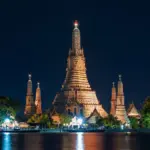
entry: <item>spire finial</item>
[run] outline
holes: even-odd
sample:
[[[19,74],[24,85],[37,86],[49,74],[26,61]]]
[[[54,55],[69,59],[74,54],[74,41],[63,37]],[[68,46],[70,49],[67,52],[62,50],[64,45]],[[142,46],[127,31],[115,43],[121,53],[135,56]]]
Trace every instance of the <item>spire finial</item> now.
[[[123,75],[119,74],[119,81],[121,81],[122,76]]]
[[[28,75],[29,79],[30,81],[32,76],[31,75],[31,74]]]
[[[78,24],[79,25],[77,20],[75,20],[74,23],[74,27],[77,28],[78,28]]]
[[[115,87],[115,82],[112,82],[113,87]]]
[[[40,88],[40,84],[41,83],[37,82],[37,88]]]

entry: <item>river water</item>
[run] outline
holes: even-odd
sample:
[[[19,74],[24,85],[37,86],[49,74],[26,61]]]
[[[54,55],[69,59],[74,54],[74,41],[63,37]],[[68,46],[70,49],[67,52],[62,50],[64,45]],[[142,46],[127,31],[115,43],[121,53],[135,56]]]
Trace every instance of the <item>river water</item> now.
[[[0,135],[0,149],[3,150],[150,150],[150,134],[131,135],[115,134],[94,133],[47,133],[43,134],[37,133],[18,133],[20,134],[14,133],[3,133],[1,134]]]

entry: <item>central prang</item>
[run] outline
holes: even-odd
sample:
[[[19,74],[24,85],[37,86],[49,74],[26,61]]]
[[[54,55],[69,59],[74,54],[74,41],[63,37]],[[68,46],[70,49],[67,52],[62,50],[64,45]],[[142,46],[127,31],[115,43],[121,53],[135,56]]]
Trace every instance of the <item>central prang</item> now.
[[[74,23],[74,28],[72,34],[72,49],[69,50],[69,55],[67,61],[66,77],[64,82],[62,86],[61,92],[58,93],[55,98],[53,102],[54,107],[57,112],[60,113],[66,113],[71,114],[75,116],[77,115],[78,116],[82,115],[85,117],[89,117],[94,110],[96,109],[98,112],[102,117],[106,117],[107,115],[106,111],[103,109],[98,100],[96,94],[96,92],[92,90],[88,81],[87,75],[86,72],[86,66],[84,54],[84,50],[81,47],[80,35],[80,31],[78,27],[78,23],[76,20]]]

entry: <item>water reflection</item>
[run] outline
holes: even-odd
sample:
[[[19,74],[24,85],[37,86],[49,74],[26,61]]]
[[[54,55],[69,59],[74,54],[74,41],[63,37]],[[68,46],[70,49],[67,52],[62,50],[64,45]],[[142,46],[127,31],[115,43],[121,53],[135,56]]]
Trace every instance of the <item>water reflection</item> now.
[[[106,135],[105,142],[105,149],[108,150],[137,150],[136,147],[136,143],[137,145],[136,140],[136,136],[124,135],[119,134],[115,134],[113,135]]]
[[[0,149],[3,150],[149,150],[149,144],[150,134],[131,135],[117,134],[94,133],[60,133],[54,134],[52,133],[48,134],[32,133],[18,134],[7,133],[3,134],[0,134]]]
[[[30,134],[30,136],[29,138],[29,134],[25,134],[24,137],[24,145],[23,149],[26,150],[44,150],[43,140],[43,136],[40,134],[35,134],[37,133],[33,134]]]
[[[3,134],[2,139],[2,150],[11,150],[12,149],[11,146],[11,137],[10,133],[7,133],[7,132]]]
[[[84,150],[84,144],[83,133],[77,133],[76,138],[76,150]]]
[[[85,149],[83,150],[104,150],[104,139],[105,137],[103,133],[102,134],[100,133],[85,133],[84,137],[84,141],[83,141],[85,146],[84,147]]]

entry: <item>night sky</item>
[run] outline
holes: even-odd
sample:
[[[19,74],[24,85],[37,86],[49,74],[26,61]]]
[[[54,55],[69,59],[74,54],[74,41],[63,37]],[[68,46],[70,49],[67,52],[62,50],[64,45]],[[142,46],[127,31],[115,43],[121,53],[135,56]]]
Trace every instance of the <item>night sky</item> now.
[[[28,76],[28,72],[32,74],[34,93],[36,88],[36,82],[40,80],[42,93],[42,100],[44,108],[49,108],[57,92],[59,92],[65,77],[66,64],[69,48],[71,47],[73,23],[74,20],[78,20],[80,24],[81,38],[81,42],[84,49],[87,65],[87,73],[89,81],[93,89],[96,90],[98,98],[107,110],[110,103],[111,89],[113,81],[117,82],[118,78],[118,74],[122,74],[122,78],[124,85],[125,99],[127,106],[130,102],[134,101],[137,107],[150,93],[150,13],[149,4],[144,2],[140,3],[137,1],[132,2],[124,0],[122,1],[99,1],[92,0],[80,1],[77,0],[73,1],[69,0],[53,1],[49,0],[41,1],[34,0],[30,1],[16,1],[8,0],[0,2],[0,67],[1,71],[0,76],[0,95],[5,96],[10,96],[19,99],[23,104],[25,103],[26,87]]]

